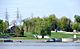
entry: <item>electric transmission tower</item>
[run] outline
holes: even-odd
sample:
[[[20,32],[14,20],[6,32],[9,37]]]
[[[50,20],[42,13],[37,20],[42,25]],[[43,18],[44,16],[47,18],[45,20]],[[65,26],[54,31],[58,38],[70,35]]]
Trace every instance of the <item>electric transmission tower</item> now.
[[[6,7],[5,17],[5,21],[8,21],[8,14],[7,9]]]
[[[17,7],[17,17],[15,18],[19,19],[19,11]]]

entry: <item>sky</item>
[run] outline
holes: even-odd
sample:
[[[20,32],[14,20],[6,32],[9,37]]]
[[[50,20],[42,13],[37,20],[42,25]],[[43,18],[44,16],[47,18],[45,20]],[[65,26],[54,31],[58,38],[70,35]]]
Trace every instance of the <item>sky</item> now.
[[[0,0],[0,19],[4,19],[3,20],[5,19],[5,14],[6,8],[7,8],[9,20],[10,21],[14,20],[16,16],[17,10],[18,7],[19,11],[19,12],[22,17],[22,19],[24,19],[30,17],[31,17],[32,14],[34,18],[35,17],[40,16],[40,17],[49,16],[50,14],[54,14],[57,16],[55,17],[62,18],[60,17],[65,16],[69,18],[70,18],[73,22],[75,13],[76,15],[80,15],[80,0]]]

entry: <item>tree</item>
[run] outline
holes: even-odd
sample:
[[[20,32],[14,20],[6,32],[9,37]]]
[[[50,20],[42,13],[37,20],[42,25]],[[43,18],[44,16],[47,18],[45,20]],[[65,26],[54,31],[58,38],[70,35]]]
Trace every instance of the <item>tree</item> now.
[[[4,22],[3,23],[3,30],[6,34],[7,32],[7,28],[9,27],[9,23],[10,22],[6,21]]]
[[[40,34],[42,35],[42,38],[44,38],[44,35],[48,34],[47,33],[44,27],[43,29],[42,29]]]
[[[17,26],[16,25],[14,29],[15,33],[15,35],[18,37],[22,35],[20,34],[21,32],[20,28]]]
[[[71,25],[71,20],[64,16],[60,19],[60,26],[63,31],[68,31],[70,29]]]
[[[22,35],[19,36],[24,36],[24,30],[22,25],[21,27],[21,28],[20,32],[21,30],[20,34]]]
[[[7,31],[8,26],[6,22],[3,22],[3,20],[0,20],[0,32],[4,32],[3,33]]]
[[[80,16],[79,15],[75,15],[74,17],[76,22],[80,23]]]
[[[51,25],[53,31],[54,30],[57,28],[57,19],[55,15],[53,14],[49,16],[49,21]]]
[[[72,27],[74,30],[77,30],[79,26],[79,24],[78,23],[74,23]]]
[[[75,17],[74,15],[75,20],[74,24],[75,23],[73,26],[74,29],[78,31],[80,31],[80,16],[79,15],[75,15]]]
[[[0,20],[0,32],[3,32],[3,20]]]

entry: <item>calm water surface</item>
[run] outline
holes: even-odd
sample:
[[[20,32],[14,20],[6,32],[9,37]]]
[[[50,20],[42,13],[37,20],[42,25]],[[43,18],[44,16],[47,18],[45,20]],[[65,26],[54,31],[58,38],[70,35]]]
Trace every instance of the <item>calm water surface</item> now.
[[[18,43],[20,42],[11,43],[5,42],[7,43],[0,43],[0,49],[80,49],[80,43]]]

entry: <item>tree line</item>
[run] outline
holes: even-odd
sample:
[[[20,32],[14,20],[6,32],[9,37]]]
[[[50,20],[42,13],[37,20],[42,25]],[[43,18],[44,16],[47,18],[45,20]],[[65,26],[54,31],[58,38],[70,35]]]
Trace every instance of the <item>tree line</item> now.
[[[74,21],[73,23],[70,18],[68,18],[65,16],[61,17],[60,19],[55,16],[57,15],[53,14],[52,15],[48,15],[50,16],[39,18],[41,17],[36,17],[28,18],[23,20],[24,24],[23,25],[25,28],[25,30],[23,31],[27,32],[31,32],[35,34],[39,34],[44,36],[45,35],[50,35],[51,37],[51,32],[52,30],[57,32],[59,30],[70,32],[73,32],[73,30],[80,31],[80,16],[78,15],[74,15],[75,20]]]
[[[33,17],[24,19],[23,21],[23,25],[21,26],[15,26],[18,28],[15,29],[16,35],[17,36],[19,36],[25,32],[30,32],[34,34],[44,35],[42,36],[47,35],[51,36],[51,32],[52,30],[57,32],[59,30],[70,32],[73,32],[73,30],[80,31],[80,16],[78,15],[74,15],[75,20],[74,21],[73,23],[70,18],[65,17],[67,16],[60,17],[62,18],[57,18],[55,14],[52,14],[46,17],[42,17],[42,18],[38,16],[39,17]],[[3,20],[0,20],[0,32],[5,33],[7,33],[7,29],[9,26],[9,22],[7,21],[3,22]],[[22,30],[23,32],[20,34],[20,33]],[[20,32],[20,30],[21,30],[21,31]]]

